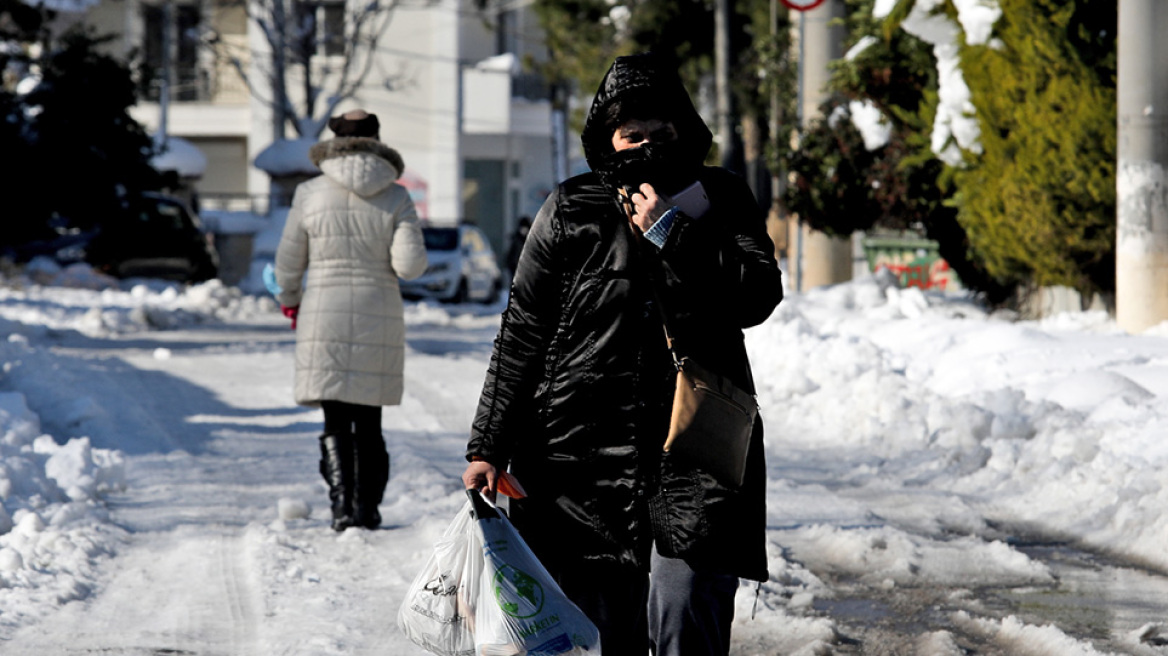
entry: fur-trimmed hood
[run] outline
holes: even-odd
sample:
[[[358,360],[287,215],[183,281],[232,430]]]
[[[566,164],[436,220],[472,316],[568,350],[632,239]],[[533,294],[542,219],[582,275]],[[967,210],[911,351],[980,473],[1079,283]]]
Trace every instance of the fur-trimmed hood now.
[[[367,196],[380,192],[398,179],[404,170],[404,161],[398,152],[376,139],[364,137],[339,137],[316,144],[309,149],[309,158],[326,176],[361,196]]]

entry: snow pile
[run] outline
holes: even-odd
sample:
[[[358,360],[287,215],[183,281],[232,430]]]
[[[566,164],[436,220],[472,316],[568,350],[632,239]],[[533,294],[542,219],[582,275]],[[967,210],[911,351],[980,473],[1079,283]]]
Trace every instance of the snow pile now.
[[[4,507],[0,509],[0,529],[10,528],[5,519],[18,510],[40,510],[53,503],[90,503],[104,494],[124,487],[124,466],[121,456],[116,451],[92,448],[87,437],[74,438],[59,446],[50,435],[41,433],[41,418],[28,407],[25,396],[19,392],[0,392],[0,499]],[[13,349],[24,341],[21,336],[12,336],[0,349],[6,375],[10,371],[12,362],[29,353],[29,348]]]
[[[98,290],[118,287],[118,279],[99,272],[86,263],[76,263],[63,266],[48,256],[36,256],[24,266],[16,286],[37,285]]]
[[[1014,652],[1037,656],[1102,656],[1103,653],[1068,636],[1056,627],[1048,625],[1039,627],[1025,624],[1012,615],[999,621],[973,618],[962,611],[955,614],[955,623],[972,633],[981,633],[998,645]]]
[[[198,178],[204,175],[207,165],[206,155],[193,143],[185,139],[177,137],[156,134],[154,139],[163,141],[160,152],[152,157],[151,164],[157,171],[176,171],[180,176],[190,178]]]
[[[317,138],[299,138],[297,139],[282,139],[274,141],[262,150],[252,162],[255,167],[273,176],[286,176],[298,174],[318,175],[319,171],[309,156],[309,151],[317,142]]]
[[[852,573],[880,571],[896,582],[943,577],[949,572],[989,583],[996,577],[1041,578],[1046,574],[1001,552],[986,556],[997,568],[977,567],[974,553],[964,566],[929,543],[947,531],[985,536],[987,521],[1032,525],[1053,535],[1074,534],[1088,545],[1168,569],[1168,512],[1168,403],[1168,339],[1125,334],[1103,315],[1064,316],[1043,322],[1006,322],[991,317],[961,298],[897,288],[887,275],[820,290],[785,300],[771,320],[748,333],[762,412],[766,421],[772,477],[784,478],[783,469],[834,464],[832,485],[851,487],[867,508],[877,507],[879,519],[840,507],[816,511],[817,498],[794,500],[812,488],[772,494],[772,514],[792,514],[771,524],[795,524],[791,537],[797,555]],[[874,530],[840,533],[815,526],[817,516],[872,525]],[[831,561],[834,544],[864,566]],[[884,534],[886,521],[917,533],[909,537]],[[920,488],[953,492],[940,508],[936,496],[919,494]],[[951,562],[932,573],[929,562],[938,559]],[[991,551],[1006,548],[990,542]]]
[[[105,336],[240,320],[277,311],[277,305],[268,295],[256,296],[244,294],[239,288],[226,286],[217,279],[187,286],[151,279],[132,279],[120,281],[96,272],[86,264],[76,264],[66,268],[52,269],[43,261],[31,263],[22,277],[0,287],[0,317],[42,330],[74,330],[89,336]]]
[[[505,73],[512,75],[519,75],[522,71],[522,66],[517,56],[513,53],[507,52],[480,60],[474,64],[474,68],[478,70]]]
[[[0,609],[0,631],[53,611],[57,606],[86,596],[97,571],[98,563],[112,554],[119,532],[106,524],[107,518],[101,496],[124,487],[123,459],[118,452],[92,448],[87,438],[75,438],[59,446],[50,435],[41,434],[39,417],[28,408],[24,396],[17,392],[0,392]],[[0,345],[0,354],[7,360],[7,349]]]

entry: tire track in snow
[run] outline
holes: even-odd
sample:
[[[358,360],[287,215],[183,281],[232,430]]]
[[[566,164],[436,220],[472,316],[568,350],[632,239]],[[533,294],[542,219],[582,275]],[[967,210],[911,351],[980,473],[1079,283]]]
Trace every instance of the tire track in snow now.
[[[134,537],[116,558],[117,569],[94,598],[64,606],[53,616],[16,634],[3,648],[5,656],[31,656],[81,654],[198,654],[202,656],[262,654],[255,628],[261,601],[251,578],[238,535],[188,536],[165,534]]]

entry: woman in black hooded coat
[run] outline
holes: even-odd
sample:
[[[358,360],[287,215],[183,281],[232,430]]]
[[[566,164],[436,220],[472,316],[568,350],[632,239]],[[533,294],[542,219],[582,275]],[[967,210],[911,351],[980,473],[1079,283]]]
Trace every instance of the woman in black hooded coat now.
[[[763,214],[743,180],[723,169],[702,166],[713,139],[672,67],[652,53],[617,58],[601,84],[582,133],[584,152],[593,171],[564,181],[543,205],[530,230],[495,344],[467,450],[466,487],[495,489],[496,473],[509,467],[528,495],[511,503],[512,521],[567,594],[600,626],[604,653],[645,655],[648,645],[658,654],[727,653],[737,578],[767,580],[765,544],[765,469],[761,422],[755,422],[744,484],[738,489],[727,488],[707,473],[661,450],[669,425],[676,372],[665,339],[655,298],[665,307],[677,349],[753,393],[754,389],[742,331],[767,319],[782,297],[780,276]],[[660,247],[636,234],[618,190],[647,182],[664,195],[697,178],[708,193],[711,208],[698,219],[677,211]],[[677,139],[644,138],[639,148],[617,151],[613,141],[630,119],[653,119],[670,125]],[[708,609],[688,590],[667,589],[694,585],[718,588],[717,601]],[[649,568],[652,560],[654,591],[650,600]],[[663,574],[680,566],[681,577]]]

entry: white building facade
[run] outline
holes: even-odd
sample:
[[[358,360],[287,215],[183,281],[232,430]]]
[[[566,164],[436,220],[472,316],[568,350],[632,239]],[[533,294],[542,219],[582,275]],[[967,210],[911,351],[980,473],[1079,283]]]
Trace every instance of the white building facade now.
[[[505,252],[510,234],[521,215],[533,216],[557,181],[553,159],[553,118],[548,89],[536,75],[524,71],[520,62],[543,59],[545,50],[537,20],[525,0],[399,0],[376,49],[376,56],[353,98],[344,101],[333,114],[359,107],[379,115],[382,141],[400,152],[407,166],[401,182],[410,189],[421,215],[434,224],[477,223],[500,255]],[[192,142],[208,159],[205,175],[195,184],[204,208],[267,210],[271,178],[253,165],[257,155],[274,144],[272,110],[256,97],[271,97],[265,85],[250,91],[243,77],[220,55],[224,47],[242,53],[251,83],[264,79],[258,67],[268,64],[265,39],[242,5],[224,0],[171,0],[171,6],[145,0],[103,0],[84,16],[98,31],[119,36],[111,47],[121,49],[121,56],[144,61],[143,80],[150,80],[150,69],[169,59],[172,73],[167,102],[161,102],[158,85],[144,85],[144,97],[132,114],[152,133],[164,123],[166,133]],[[319,43],[313,66],[338,66],[344,59],[344,48],[331,33],[345,17],[343,0],[285,0],[290,8],[301,4],[314,14]],[[168,40],[161,36],[167,24],[172,25]],[[290,125],[286,137],[297,136]],[[327,128],[319,138],[332,137]]]

